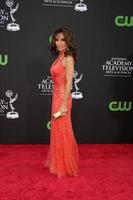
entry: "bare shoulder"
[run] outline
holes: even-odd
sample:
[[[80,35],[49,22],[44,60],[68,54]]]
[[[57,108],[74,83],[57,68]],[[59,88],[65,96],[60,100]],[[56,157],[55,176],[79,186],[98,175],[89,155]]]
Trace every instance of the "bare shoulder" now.
[[[69,55],[65,57],[64,60],[64,66],[67,67],[73,65],[74,65],[74,60],[73,56]]]
[[[69,55],[65,57],[66,62],[73,62],[74,64],[74,60],[73,56]]]

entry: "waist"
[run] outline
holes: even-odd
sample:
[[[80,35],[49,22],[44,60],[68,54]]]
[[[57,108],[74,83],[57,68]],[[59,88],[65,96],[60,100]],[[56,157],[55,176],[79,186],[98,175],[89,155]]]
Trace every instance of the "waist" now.
[[[53,95],[55,95],[56,97],[56,95],[62,98],[66,95],[65,94],[66,88],[64,87],[53,87]],[[71,97],[71,90],[69,96]]]

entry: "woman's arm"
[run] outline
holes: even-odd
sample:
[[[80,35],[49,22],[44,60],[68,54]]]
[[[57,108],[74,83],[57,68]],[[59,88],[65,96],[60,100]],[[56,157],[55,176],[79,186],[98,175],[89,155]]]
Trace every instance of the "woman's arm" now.
[[[64,95],[62,104],[60,110],[62,113],[62,114],[64,113],[65,115],[66,111],[66,110],[68,98],[70,94],[72,86],[73,75],[74,71],[74,60],[72,56],[67,56],[66,58],[65,56],[64,64],[66,72],[66,86],[65,93]]]

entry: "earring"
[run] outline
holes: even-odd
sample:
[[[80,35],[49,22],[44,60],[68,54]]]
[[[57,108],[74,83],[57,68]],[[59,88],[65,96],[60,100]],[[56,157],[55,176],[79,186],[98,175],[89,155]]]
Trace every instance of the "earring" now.
[[[70,50],[68,46],[67,51],[68,53]]]

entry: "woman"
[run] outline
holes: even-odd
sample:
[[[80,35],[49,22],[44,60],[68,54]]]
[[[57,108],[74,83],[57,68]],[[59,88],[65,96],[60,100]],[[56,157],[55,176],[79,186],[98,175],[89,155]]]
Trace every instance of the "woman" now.
[[[52,102],[51,121],[50,142],[50,146],[49,150],[45,164],[46,167],[49,167],[51,173],[55,174],[59,177],[66,176],[76,176],[78,171],[78,149],[76,141],[74,137],[71,121],[71,113],[72,101],[71,92],[72,84],[74,69],[74,64],[76,57],[76,49],[74,46],[74,40],[73,35],[69,29],[65,27],[62,27],[55,30],[52,35],[51,51],[57,54],[57,57],[55,61],[52,65],[50,69],[51,74],[53,82],[53,93]],[[57,118],[53,115],[56,113],[60,115]]]

